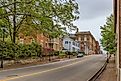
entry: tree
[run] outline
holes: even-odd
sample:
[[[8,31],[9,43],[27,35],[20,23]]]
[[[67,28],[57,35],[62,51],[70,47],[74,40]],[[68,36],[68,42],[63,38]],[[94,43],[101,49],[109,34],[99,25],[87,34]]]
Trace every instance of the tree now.
[[[109,17],[107,17],[107,20],[105,25],[103,26],[101,26],[101,34],[102,36],[101,43],[104,48],[104,50],[105,50],[111,54],[114,54],[116,51],[116,40],[114,30],[114,16],[112,15]]]
[[[62,25],[69,28],[73,28],[75,27],[72,22],[79,18],[77,15],[78,13],[79,15],[78,8],[78,4],[73,0],[0,0],[0,21],[5,22],[3,25],[8,28],[10,37],[12,42],[15,43],[16,43],[16,38],[18,34],[23,28],[23,26],[26,30],[28,27],[28,26],[32,28],[30,29],[35,29],[40,31],[43,32],[47,32],[49,35],[48,31],[51,32],[53,27],[55,27],[57,25]],[[59,30],[63,30],[57,27],[55,28]]]

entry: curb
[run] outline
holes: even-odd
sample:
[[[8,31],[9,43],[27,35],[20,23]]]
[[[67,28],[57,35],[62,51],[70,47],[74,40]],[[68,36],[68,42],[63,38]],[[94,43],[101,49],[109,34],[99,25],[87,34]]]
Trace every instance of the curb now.
[[[107,61],[106,61],[99,71],[98,71],[89,79],[86,81],[96,81],[96,80],[102,73],[106,67],[107,65]]]

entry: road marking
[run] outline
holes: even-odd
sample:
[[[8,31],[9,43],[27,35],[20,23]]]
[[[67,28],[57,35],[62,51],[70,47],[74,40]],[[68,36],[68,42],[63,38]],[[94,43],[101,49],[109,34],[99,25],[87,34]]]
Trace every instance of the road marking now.
[[[25,75],[12,78],[9,78],[1,80],[0,81],[7,81],[16,79],[21,78],[27,77],[40,74],[45,73],[56,70],[67,67],[74,65],[87,60],[88,59],[84,59],[84,60],[77,62],[67,65],[55,68],[52,69],[39,72],[30,74],[27,74]]]

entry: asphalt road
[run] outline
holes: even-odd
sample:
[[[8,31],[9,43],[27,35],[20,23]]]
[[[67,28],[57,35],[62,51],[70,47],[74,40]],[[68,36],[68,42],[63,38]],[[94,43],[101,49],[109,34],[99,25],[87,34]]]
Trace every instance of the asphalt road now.
[[[86,56],[82,58],[78,58],[64,61],[57,62],[46,64],[33,66],[21,68],[8,70],[0,71],[0,81],[86,81],[100,69],[103,65],[106,59],[105,56],[101,55],[93,55],[89,56]]]

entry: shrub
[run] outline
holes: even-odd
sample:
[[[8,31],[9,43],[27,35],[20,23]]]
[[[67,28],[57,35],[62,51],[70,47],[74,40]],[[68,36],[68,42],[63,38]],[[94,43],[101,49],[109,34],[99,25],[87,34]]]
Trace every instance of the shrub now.
[[[54,55],[57,56],[59,55],[59,51],[54,51]]]
[[[7,42],[0,41],[0,58],[2,55],[5,60],[8,59],[12,59],[17,60],[18,59],[32,57],[33,58],[42,56],[41,55],[41,45],[39,45],[36,43],[28,44],[30,45],[20,44],[6,43]]]

